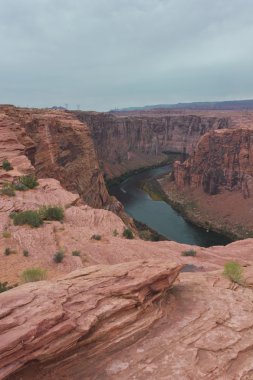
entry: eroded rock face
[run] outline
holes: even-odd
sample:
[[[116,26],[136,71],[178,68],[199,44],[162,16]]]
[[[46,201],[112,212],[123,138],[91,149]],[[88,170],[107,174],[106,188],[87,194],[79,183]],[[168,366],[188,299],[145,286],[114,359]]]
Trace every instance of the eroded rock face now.
[[[98,158],[103,165],[106,173],[111,177],[119,175],[127,171],[141,167],[159,163],[164,159],[163,152],[191,153],[202,135],[211,130],[230,127],[231,121],[228,115],[224,116],[208,115],[203,114],[199,115],[185,114],[174,112],[162,114],[148,114],[135,115],[117,116],[117,114],[89,112],[76,112],[77,117],[83,122],[87,123],[90,128],[97,152]]]
[[[78,192],[85,202],[94,207],[102,207],[109,202],[109,197],[104,182],[102,173],[99,167],[91,136],[88,127],[84,124],[78,121],[72,114],[62,111],[39,110],[29,109],[20,109],[13,107],[0,107],[0,134],[2,145],[0,159],[8,158],[15,167],[18,160],[18,166],[25,172],[33,165],[35,169],[37,176],[41,178],[50,177],[58,179],[65,188],[71,191]],[[0,177],[4,179],[12,173],[1,172]]]
[[[0,378],[9,380],[52,379],[94,380],[98,379],[109,380],[119,379],[128,380],[180,380],[185,379],[202,380],[242,380],[251,379],[253,373],[252,352],[253,324],[252,320],[253,306],[252,280],[253,268],[249,266],[245,272],[246,286],[242,287],[233,285],[223,277],[220,271],[207,273],[181,273],[178,281],[175,281],[181,267],[167,262],[155,261],[141,261],[124,264],[92,267],[76,271],[54,283],[42,282],[35,284],[28,284],[0,295],[1,308],[0,351]]]
[[[173,170],[173,177],[177,186],[182,189],[188,186],[194,189],[201,188],[206,193],[212,195],[217,194],[223,190],[237,191],[241,191],[245,199],[253,195],[253,131],[250,129],[233,129],[227,130],[212,131],[201,138],[194,152],[185,163],[175,162]]]
[[[27,365],[28,367],[18,378],[29,379],[32,372],[34,379],[58,378],[79,379],[86,377],[92,363],[94,368],[94,354],[97,362],[100,354],[109,353],[141,337],[163,313],[162,308],[159,304],[165,293],[172,286],[182,266],[165,262],[148,262],[135,262],[110,266],[95,266],[73,272],[64,278],[52,283],[46,282],[24,285],[0,295],[1,308],[0,315],[1,320],[0,329],[0,378],[2,379]],[[32,363],[36,363],[36,371]]]

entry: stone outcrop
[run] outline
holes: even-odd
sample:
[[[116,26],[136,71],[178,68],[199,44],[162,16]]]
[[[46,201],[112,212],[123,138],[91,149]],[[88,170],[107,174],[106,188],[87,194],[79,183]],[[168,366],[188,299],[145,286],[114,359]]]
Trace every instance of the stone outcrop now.
[[[76,112],[77,117],[83,122],[87,123],[90,129],[96,149],[98,158],[108,176],[112,177],[137,168],[157,164],[166,158],[163,152],[174,152],[187,154],[192,152],[201,136],[211,130],[231,127],[231,121],[228,115],[218,115],[182,113],[173,111],[175,112],[158,113],[130,114],[125,113],[125,116],[109,113],[83,112]]]
[[[56,281],[24,285],[0,295],[1,308],[0,341],[0,378],[12,380],[69,379],[77,380],[85,378],[87,380],[104,379],[174,380],[191,379],[196,380],[251,379],[253,374],[252,353],[253,325],[252,319],[253,307],[253,294],[252,289],[253,267],[247,267],[244,274],[246,282],[244,287],[233,285],[223,278],[220,271],[205,273],[180,273],[179,281],[175,281],[182,266],[164,261],[139,261],[130,263],[106,266],[97,266],[78,270]]]
[[[28,378],[31,366],[34,378],[49,378],[53,375],[55,379],[60,379],[63,373],[65,378],[74,379],[87,378],[88,369],[91,364],[91,358],[98,360],[100,354],[108,353],[141,337],[162,315],[162,310],[158,303],[162,301],[165,292],[172,286],[181,269],[180,265],[163,262],[135,262],[111,266],[97,266],[73,272],[64,278],[52,283],[46,282],[24,285],[0,295],[1,308],[0,315],[1,320],[0,337],[0,380],[24,367],[28,366],[23,374],[17,377]]]
[[[247,129],[233,129],[229,130],[222,130],[209,132],[201,138],[194,152],[185,163],[175,162],[173,170],[173,177],[177,186],[181,189],[188,186],[193,189],[200,188],[206,193],[212,195],[217,194],[223,190],[236,191],[241,191],[244,197],[247,198],[253,195],[253,130]]]
[[[110,202],[109,196],[106,189],[103,178],[103,174],[100,170],[90,132],[87,126],[79,121],[70,113],[62,111],[41,110],[29,109],[21,109],[13,107],[0,107],[0,148],[1,154],[0,159],[8,159],[16,168],[21,170],[21,174],[31,169],[31,164],[34,166],[36,174],[39,178],[43,178],[50,177],[58,179],[65,188],[78,193],[86,203],[94,207],[102,207]],[[3,180],[14,173],[1,171],[0,176]]]

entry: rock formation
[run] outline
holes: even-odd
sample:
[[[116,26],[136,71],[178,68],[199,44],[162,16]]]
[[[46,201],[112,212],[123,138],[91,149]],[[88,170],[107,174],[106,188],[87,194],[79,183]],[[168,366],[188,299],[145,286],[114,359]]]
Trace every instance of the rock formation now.
[[[170,201],[177,207],[184,211],[185,216],[191,221],[206,228],[211,229],[224,233],[233,238],[241,239],[253,236],[252,202],[253,188],[253,129],[244,127],[224,130],[218,130],[207,133],[200,139],[195,150],[184,163],[178,161],[174,163],[171,178],[164,178],[160,182]]]
[[[169,290],[179,273],[181,266],[176,264],[151,262],[135,262],[112,266],[97,266],[73,272],[68,276],[53,283],[43,282],[36,284],[28,284],[10,291],[0,296],[1,307],[0,316],[1,320],[0,339],[0,380],[27,365],[25,372],[17,377],[29,378],[30,364],[34,378],[46,379],[52,376],[56,379],[64,378],[75,379],[86,378],[91,359],[95,354],[97,362],[101,353],[112,351],[138,339],[145,333],[162,314],[159,304],[164,296],[164,292]]]
[[[179,280],[175,282],[181,266],[165,262],[153,261],[142,261],[123,264],[91,267],[73,272],[69,275],[56,281],[24,285],[0,295],[1,308],[0,351],[0,378],[12,380],[69,379],[77,380],[82,379],[90,380],[139,379],[175,380],[190,379],[196,380],[251,379],[253,373],[252,348],[253,325],[252,321],[253,305],[252,281],[253,267],[248,267],[245,271],[246,287],[233,286],[223,278],[220,272],[200,273],[181,273]]]
[[[191,153],[200,137],[207,132],[211,130],[229,127],[231,123],[230,116],[221,114],[221,116],[200,114],[183,114],[179,112],[174,112],[162,114],[158,113],[130,114],[125,113],[125,116],[110,113],[82,112],[76,112],[77,117],[83,122],[87,123],[90,128],[97,152],[98,158],[103,166],[106,173],[111,177],[116,176],[133,169],[158,163],[165,159],[163,152]]]
[[[197,188],[201,187],[204,192],[211,195],[217,194],[223,190],[236,191],[241,191],[244,197],[247,198],[253,195],[253,130],[245,129],[233,129],[229,130],[222,130],[209,132],[200,139],[195,151],[185,163],[176,162],[174,165],[173,175],[176,183],[179,188],[183,188],[186,186],[193,188]]]
[[[58,179],[66,189],[76,192],[90,205],[94,207],[101,207],[105,205],[109,202],[109,196],[106,189],[103,178],[103,174],[99,168],[98,162],[89,130],[86,125],[78,121],[74,116],[67,112],[61,111],[40,110],[28,109],[20,109],[13,107],[1,107],[0,112],[0,124],[1,158],[7,158],[16,168],[22,166],[21,171],[27,171],[25,165],[33,165],[37,176],[41,178],[50,177]],[[1,172],[0,177],[5,178],[8,174]]]

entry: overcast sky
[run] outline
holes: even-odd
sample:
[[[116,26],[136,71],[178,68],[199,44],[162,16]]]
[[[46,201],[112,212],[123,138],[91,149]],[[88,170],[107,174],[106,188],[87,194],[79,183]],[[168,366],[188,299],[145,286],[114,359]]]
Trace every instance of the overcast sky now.
[[[35,106],[39,107],[69,104],[69,108],[75,108],[79,103],[82,109],[106,110],[117,107],[179,102],[253,98],[253,0],[0,0],[0,103],[10,103],[22,106]]]

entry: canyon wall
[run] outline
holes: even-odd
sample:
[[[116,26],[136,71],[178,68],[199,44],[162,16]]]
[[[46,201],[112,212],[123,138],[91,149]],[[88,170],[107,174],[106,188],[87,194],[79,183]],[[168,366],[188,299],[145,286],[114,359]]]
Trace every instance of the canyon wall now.
[[[186,161],[182,163],[177,160],[173,165],[173,170],[171,176],[168,176],[160,181],[164,191],[166,192],[168,199],[175,207],[178,207],[188,220],[203,227],[223,233],[233,239],[241,239],[253,236],[252,202],[253,190],[253,128],[238,128],[212,131],[204,135],[199,141],[195,150]]]
[[[232,129],[230,130],[219,130],[210,132],[201,138],[194,153],[184,163],[176,162],[173,169],[173,175],[176,185],[181,189],[188,186],[193,189],[200,188],[206,193],[210,195],[218,194],[224,190],[235,191],[241,191],[242,195],[247,198],[253,195],[253,130],[247,129]]]
[[[87,123],[90,129],[96,149],[98,158],[107,175],[111,177],[117,176],[127,171],[139,168],[145,166],[150,166],[163,161],[166,157],[162,152],[192,153],[200,137],[208,131],[213,130],[230,127],[231,121],[229,115],[195,114],[179,112],[175,112],[128,114],[107,113],[85,112],[74,112],[80,121]]]
[[[1,133],[6,136],[8,143],[8,152],[5,148],[1,150],[2,159],[6,158],[10,160],[14,159],[18,162],[18,156],[27,157],[35,168],[36,175],[40,178],[50,177],[58,179],[65,188],[71,191],[78,192],[81,197],[88,204],[95,207],[104,207],[109,201],[109,197],[104,183],[103,174],[100,169],[90,132],[87,126],[76,119],[75,116],[67,112],[61,111],[26,109],[21,109],[13,107],[1,107],[0,110]],[[14,142],[10,143],[9,138],[12,138]]]

